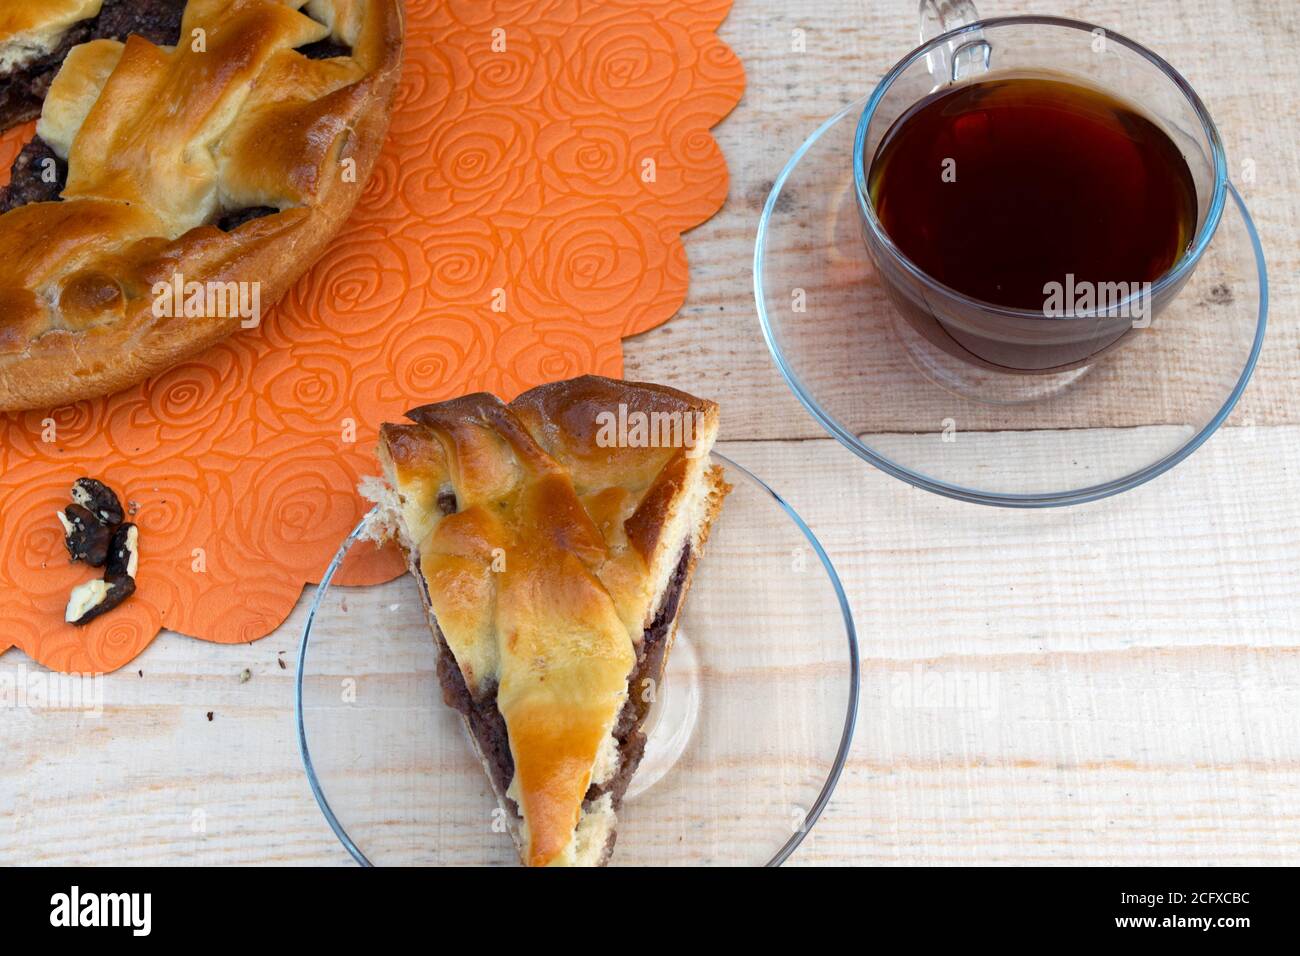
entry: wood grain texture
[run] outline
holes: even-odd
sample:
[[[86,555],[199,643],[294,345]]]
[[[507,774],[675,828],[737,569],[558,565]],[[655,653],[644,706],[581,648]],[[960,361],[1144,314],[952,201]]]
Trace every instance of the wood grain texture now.
[[[1111,26],[1165,54],[1196,85],[1221,127],[1234,168],[1254,158],[1258,179],[1242,187],[1263,235],[1274,285],[1269,336],[1258,372],[1231,423],[1185,463],[1141,488],[1095,504],[1043,512],[1013,512],[960,504],[918,491],[868,467],[822,434],[781,382],[758,335],[748,273],[758,210],[787,155],[817,122],[862,93],[913,42],[912,3],[824,0],[815,17],[769,0],[740,0],[721,33],[744,60],[750,83],[744,101],[717,131],[733,173],[730,200],[719,215],[687,237],[693,284],[687,307],[671,323],[628,343],[627,375],[696,389],[725,401],[724,451],[781,490],[817,531],[841,572],[859,627],[863,659],[862,708],[851,758],[831,807],[794,857],[795,864],[898,863],[1300,863],[1300,424],[1293,398],[1300,383],[1300,332],[1295,295],[1300,255],[1297,85],[1300,45],[1285,5],[1258,0],[1127,3],[982,0],[985,15],[1031,11],[1079,17]],[[348,863],[312,800],[298,757],[292,720],[293,660],[309,593],[278,632],[254,645],[222,647],[163,634],[133,667],[104,681],[104,716],[17,706],[0,713],[0,863]],[[969,455],[1006,436],[965,432],[943,454]],[[1063,430],[1041,439],[1106,447],[1106,435]],[[0,659],[0,674],[20,678],[35,667],[14,652]],[[809,53],[785,53],[794,27],[808,30]]]

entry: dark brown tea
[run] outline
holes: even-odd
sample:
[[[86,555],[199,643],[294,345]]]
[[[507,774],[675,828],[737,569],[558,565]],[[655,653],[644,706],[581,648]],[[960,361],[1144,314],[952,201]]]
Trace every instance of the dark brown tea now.
[[[1036,77],[1011,77],[972,83],[938,92],[916,104],[889,128],[869,168],[869,193],[885,232],[908,258],[930,277],[968,296],[999,306],[1042,311],[1048,285],[1054,283],[1144,283],[1164,275],[1190,246],[1197,220],[1196,190],[1191,171],[1171,138],[1152,121],[1106,93],[1060,80]]]

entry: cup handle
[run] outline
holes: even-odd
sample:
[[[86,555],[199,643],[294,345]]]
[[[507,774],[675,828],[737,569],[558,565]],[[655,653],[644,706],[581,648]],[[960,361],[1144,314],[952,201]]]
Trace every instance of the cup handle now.
[[[943,85],[957,82],[987,71],[990,66],[992,46],[977,29],[963,34],[961,38],[937,47],[927,55],[927,68],[937,83]],[[920,43],[925,44],[943,33],[978,22],[979,16],[972,0],[920,0],[918,10]]]

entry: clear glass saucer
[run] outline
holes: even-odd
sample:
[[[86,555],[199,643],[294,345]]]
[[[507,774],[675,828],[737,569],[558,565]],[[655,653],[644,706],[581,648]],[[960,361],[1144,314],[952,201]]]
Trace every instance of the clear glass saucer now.
[[[1167,471],[1201,445],[1226,418],[1247,385],[1262,345],[1267,315],[1267,280],[1262,248],[1245,204],[1232,185],[1220,225],[1195,272],[1174,302],[1146,329],[1136,330],[1124,344],[1061,380],[983,372],[930,348],[897,315],[875,273],[860,232],[853,173],[854,136],[865,98],[836,113],[802,144],[776,180],[760,219],[754,262],[755,297],[765,339],[788,385],[823,427],[861,458],[906,482],[949,497],[990,505],[1033,507],[1079,503],[1124,491]]]
[[[611,865],[778,865],[800,844],[831,796],[849,750],[858,700],[859,664],[853,622],[844,591],[826,553],[800,517],[762,481],[729,459],[714,454],[733,487],[695,572],[651,723],[646,755],[625,799]],[[346,587],[330,584],[340,567],[374,545],[360,540],[361,525],[346,540],[322,580],[310,611],[299,652],[296,711],[300,748],[310,785],[331,828],[355,859],[365,865],[516,865],[513,843],[496,821],[496,803],[457,714],[443,703],[435,674],[433,645],[414,580],[408,575],[378,586]]]

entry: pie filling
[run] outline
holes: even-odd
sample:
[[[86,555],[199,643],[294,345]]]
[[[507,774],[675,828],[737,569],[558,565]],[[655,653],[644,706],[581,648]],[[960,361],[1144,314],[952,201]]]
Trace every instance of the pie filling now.
[[[217,219],[215,225],[224,232],[230,232],[247,222],[281,211],[275,207],[267,206],[256,206],[235,210],[225,213]]]
[[[66,183],[68,171],[67,164],[56,155],[44,141],[37,137],[25,145],[13,162],[10,184],[0,189],[0,214],[29,203],[58,201]]]
[[[351,47],[339,43],[330,37],[326,38],[299,48],[299,52],[310,59],[327,59],[351,56]]]
[[[592,784],[585,798],[590,802],[605,793],[611,794],[614,807],[618,808],[644,753],[647,738],[641,729],[653,703],[654,695],[645,691],[657,692],[657,687],[647,688],[647,681],[659,681],[673,628],[683,596],[692,550],[689,542],[684,548],[663,595],[659,608],[649,626],[645,628],[637,654],[637,662],[629,679],[629,695],[617,720],[613,734],[618,743],[618,761],[616,773],[602,785]]]
[[[617,810],[644,753],[646,738],[641,729],[652,703],[652,696],[644,693],[645,681],[658,679],[682,597],[690,564],[691,548],[689,542],[683,550],[652,621],[645,629],[637,654],[637,662],[629,679],[629,695],[612,732],[617,742],[618,760],[616,773],[602,785],[591,784],[585,799],[588,803],[608,792]],[[467,721],[480,750],[497,794],[505,794],[515,774],[505,721],[496,706],[496,687],[491,687],[476,700],[469,691],[460,668],[435,621],[434,634],[438,645],[437,674],[445,703],[460,713]]]

